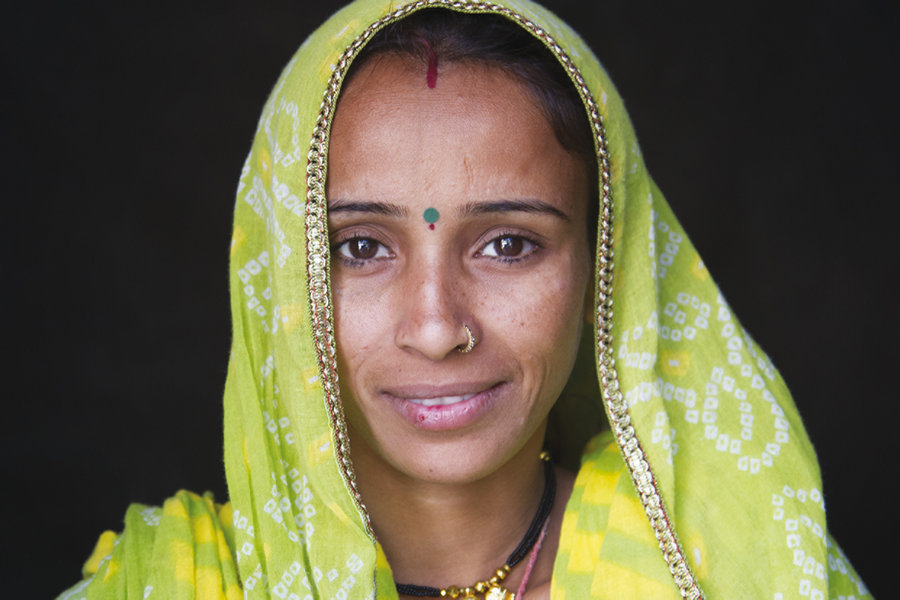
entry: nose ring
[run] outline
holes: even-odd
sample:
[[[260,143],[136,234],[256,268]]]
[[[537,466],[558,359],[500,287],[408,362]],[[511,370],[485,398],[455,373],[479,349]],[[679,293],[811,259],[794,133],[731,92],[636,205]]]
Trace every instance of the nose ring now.
[[[465,330],[467,335],[467,343],[463,348],[461,345],[456,348],[460,353],[467,353],[471,351],[475,346],[477,342],[471,329],[467,324],[462,324]]]

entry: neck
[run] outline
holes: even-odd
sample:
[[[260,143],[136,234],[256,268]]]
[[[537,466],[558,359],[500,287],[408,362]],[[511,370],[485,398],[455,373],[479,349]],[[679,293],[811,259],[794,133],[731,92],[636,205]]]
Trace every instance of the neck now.
[[[467,586],[491,577],[496,569],[503,565],[522,539],[537,510],[544,487],[543,467],[539,457],[543,435],[541,430],[507,463],[490,473],[471,481],[447,483],[416,480],[400,472],[364,451],[354,455],[361,492],[368,508],[378,538],[388,558],[396,581],[411,584],[436,587]],[[513,569],[504,583],[515,590],[525,569],[523,564]]]

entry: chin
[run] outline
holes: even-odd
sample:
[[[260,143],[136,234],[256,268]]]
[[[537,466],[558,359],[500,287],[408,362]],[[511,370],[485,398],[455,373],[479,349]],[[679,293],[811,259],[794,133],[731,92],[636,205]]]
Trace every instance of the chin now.
[[[370,474],[384,474],[385,469],[402,478],[424,483],[445,484],[463,484],[475,482],[491,475],[505,466],[526,448],[534,447],[535,459],[540,451],[545,428],[542,421],[533,431],[504,431],[500,428],[489,428],[485,431],[459,432],[427,432],[417,431],[412,435],[392,435],[379,442],[368,436],[353,447],[354,462],[359,466],[357,470],[364,479]],[[351,425],[351,440],[356,436]]]

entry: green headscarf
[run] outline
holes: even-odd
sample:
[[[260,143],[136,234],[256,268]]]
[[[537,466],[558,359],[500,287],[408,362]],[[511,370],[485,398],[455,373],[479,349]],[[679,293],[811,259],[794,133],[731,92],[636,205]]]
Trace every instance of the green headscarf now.
[[[486,3],[463,0],[360,0],[338,12],[303,43],[280,77],[264,109],[238,185],[231,253],[232,348],[225,397],[225,456],[230,502],[223,506],[189,492],[180,492],[159,508],[132,506],[122,535],[104,534],[85,570],[87,579],[61,598],[227,598],[333,599],[397,597],[390,572],[358,493],[337,382],[328,252],[325,186],[329,130],[342,81],[355,54],[382,26],[426,7],[503,15],[530,31],[560,60],[582,97],[596,137],[600,178],[595,330],[554,413],[551,428],[563,458],[583,455],[574,491],[567,506],[552,581],[552,598],[789,598],[868,597],[865,587],[828,533],[817,461],[789,392],[777,371],[740,325],[647,172],[621,99],[584,41],[548,11],[525,0]]]

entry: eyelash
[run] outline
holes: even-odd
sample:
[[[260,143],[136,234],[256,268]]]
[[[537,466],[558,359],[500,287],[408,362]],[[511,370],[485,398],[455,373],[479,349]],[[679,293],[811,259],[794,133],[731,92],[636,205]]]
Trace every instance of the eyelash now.
[[[541,250],[542,246],[534,239],[517,233],[507,232],[501,232],[490,239],[477,251],[476,256],[485,258],[505,264],[517,264],[528,260]],[[360,234],[356,234],[335,242],[331,247],[332,255],[349,267],[362,267],[372,261],[390,258],[390,251],[385,244],[370,236]],[[355,258],[345,255],[341,250],[345,245],[365,240],[372,243],[376,246],[375,255],[369,258]],[[513,239],[522,243],[524,247],[517,256],[502,256],[496,253],[494,245],[505,239]],[[488,249],[495,251],[494,255],[485,254]],[[383,252],[387,252],[389,256],[377,256]]]

